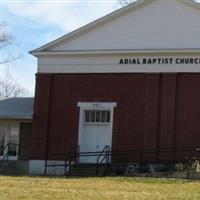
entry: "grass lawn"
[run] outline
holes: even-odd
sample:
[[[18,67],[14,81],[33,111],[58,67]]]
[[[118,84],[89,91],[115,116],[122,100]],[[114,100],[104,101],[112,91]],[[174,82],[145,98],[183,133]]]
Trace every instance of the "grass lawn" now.
[[[193,182],[181,180],[156,179],[138,178],[115,177],[101,178],[57,178],[35,177],[22,177],[0,176],[0,200],[34,200],[41,200],[45,199],[52,200],[98,200],[200,200],[200,182]]]

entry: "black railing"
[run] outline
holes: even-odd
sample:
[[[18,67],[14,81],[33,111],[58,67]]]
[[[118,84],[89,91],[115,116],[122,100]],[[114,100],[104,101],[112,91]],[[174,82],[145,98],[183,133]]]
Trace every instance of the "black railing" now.
[[[121,151],[112,151],[109,146],[105,146],[102,151],[86,152],[79,152],[79,146],[77,146],[69,153],[53,153],[48,155],[55,156],[57,161],[59,156],[63,156],[61,160],[64,160],[64,164],[56,165],[49,165],[47,159],[45,162],[45,175],[47,171],[47,167],[51,167],[64,166],[65,171],[65,175],[70,175],[71,166],[79,163],[79,159],[83,157],[95,157],[96,161],[96,174],[98,174],[101,167],[105,167],[106,170],[111,162],[112,164],[117,163],[134,163],[143,164],[147,163],[152,164],[157,163],[169,163],[186,162],[189,160],[200,160],[200,147],[187,147],[169,148],[165,148],[159,149],[159,158],[157,149],[140,149]]]
[[[96,173],[97,176],[99,174],[99,170],[102,165],[105,167],[106,167],[104,171],[104,174],[107,170],[109,165],[110,159],[110,146],[106,145],[100,153],[97,158]]]
[[[45,160],[45,165],[44,174],[47,175],[47,168],[52,167],[64,167],[64,176],[69,175],[71,168],[72,165],[79,162],[79,145],[75,145],[70,152],[71,153],[51,153],[47,155],[47,159]],[[64,161],[63,164],[48,164],[49,160],[48,159],[50,157],[54,157],[59,158],[57,157],[62,157],[62,159],[60,160]]]
[[[80,148],[79,145],[75,146],[75,150],[74,153],[72,149],[72,154],[68,163],[67,164],[67,159],[65,159],[65,176],[68,175],[72,174],[71,173],[71,168],[73,164],[75,164],[79,163],[79,154]],[[69,167],[68,172],[67,170],[67,166]]]
[[[109,153],[112,158],[112,162],[118,162],[116,161],[123,162],[127,162],[131,161],[139,163],[143,163],[147,162],[156,163],[175,162],[183,162],[188,160],[189,159],[195,159],[200,160],[200,148],[198,147],[178,147],[176,148],[165,148],[159,149],[159,157],[157,157],[158,151],[157,149],[138,149],[134,150],[118,151],[110,151]]]
[[[12,143],[8,143],[0,149],[0,155],[2,155],[2,157],[0,161],[8,161],[10,156],[16,156],[20,155],[21,148],[20,144]],[[14,147],[12,146],[16,147],[16,150],[14,151],[10,151],[9,148],[12,147]]]

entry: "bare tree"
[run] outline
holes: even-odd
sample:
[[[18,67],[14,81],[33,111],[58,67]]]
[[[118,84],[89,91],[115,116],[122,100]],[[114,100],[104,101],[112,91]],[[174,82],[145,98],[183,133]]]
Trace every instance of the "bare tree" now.
[[[3,23],[0,23],[0,50],[1,54],[0,59],[0,99],[11,97],[22,96],[26,93],[25,89],[24,89],[18,84],[16,79],[11,73],[7,64],[12,62],[18,58],[12,54],[10,54],[6,53],[6,48],[7,48],[11,45],[12,45],[14,38],[13,39],[12,35],[8,34],[7,29],[7,25],[5,22],[1,22]]]
[[[7,70],[4,74],[2,78],[0,80],[0,99],[8,98],[11,97],[15,97],[24,96],[26,94],[26,90],[19,85],[17,81],[10,72],[10,71]]]
[[[0,24],[0,47],[1,55],[0,64],[5,64],[13,61],[19,58],[17,57],[19,56],[15,56],[12,54],[7,54],[6,52],[6,48],[12,45],[13,41],[14,41],[14,37],[8,33],[7,28],[8,30],[8,27],[6,23],[7,22],[3,22],[1,23]]]
[[[126,6],[131,3],[135,2],[137,0],[118,0],[119,2],[122,6]]]

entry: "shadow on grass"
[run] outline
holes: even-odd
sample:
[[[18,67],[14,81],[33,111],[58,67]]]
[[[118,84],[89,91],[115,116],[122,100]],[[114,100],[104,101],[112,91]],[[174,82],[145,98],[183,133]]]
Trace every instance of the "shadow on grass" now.
[[[112,181],[117,182],[130,182],[155,183],[163,184],[178,183],[182,184],[190,182],[195,182],[197,181],[186,179],[182,179],[166,178],[162,178],[144,177],[137,177],[119,176],[79,176],[57,176],[43,175],[39,176],[23,175],[0,175],[0,179],[2,177],[18,178],[22,178],[39,179],[50,179],[71,180],[93,180],[91,179],[99,180],[97,179],[101,180],[103,179]]]

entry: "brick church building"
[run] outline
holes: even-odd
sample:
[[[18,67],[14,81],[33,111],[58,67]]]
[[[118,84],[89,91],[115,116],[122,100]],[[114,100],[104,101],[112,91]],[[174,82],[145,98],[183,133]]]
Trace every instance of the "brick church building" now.
[[[36,89],[34,107],[32,145],[29,164],[29,174],[42,174],[48,168],[47,161],[52,161],[51,165],[62,163],[75,147],[78,147],[79,156],[78,163],[96,163],[98,158],[103,158],[105,146],[109,155],[108,162],[124,162],[133,163],[138,162],[161,163],[183,160],[196,155],[195,149],[200,146],[200,5],[191,0],[140,0],[133,3],[72,32],[31,52],[38,60],[38,67],[36,77]],[[88,153],[82,157],[80,153]],[[95,153],[89,156],[91,152]]]

